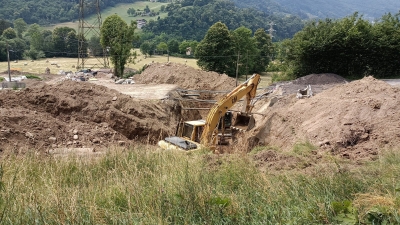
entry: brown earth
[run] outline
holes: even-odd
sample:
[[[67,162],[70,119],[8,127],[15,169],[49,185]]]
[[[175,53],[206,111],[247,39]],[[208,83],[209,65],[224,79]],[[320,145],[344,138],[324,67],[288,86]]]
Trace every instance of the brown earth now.
[[[59,75],[54,75],[54,80],[48,75],[45,81],[31,81],[27,83],[27,88],[21,91],[5,90],[0,91],[0,137],[2,150],[9,148],[19,151],[24,148],[42,150],[69,147],[80,147],[105,148],[115,144],[128,145],[139,143],[147,143],[154,144],[163,137],[174,133],[178,121],[202,118],[197,110],[182,110],[182,107],[202,107],[201,103],[184,103],[183,98],[174,89],[168,90],[165,98],[154,97],[158,85],[172,84],[181,89],[214,90],[232,90],[235,85],[235,80],[225,75],[202,71],[181,64],[167,63],[150,65],[141,75],[135,75],[134,80],[141,85],[140,90],[146,98],[128,96],[134,86],[115,85],[112,81],[84,82],[61,81]],[[374,159],[381,149],[397,147],[400,142],[400,107],[398,95],[399,89],[371,77],[356,81],[348,82],[340,76],[332,74],[313,74],[294,81],[276,84],[268,88],[275,91],[257,102],[254,109],[256,122],[256,127],[239,138],[236,145],[249,150],[255,147],[266,149],[253,156],[255,161],[268,167],[283,168],[291,168],[300,163],[305,167],[318,162],[324,153],[355,161]],[[305,162],[301,158],[288,155],[296,144],[308,142],[317,147],[306,156],[312,160]],[[311,98],[297,99],[294,93],[310,84],[315,94]],[[209,94],[205,96],[197,96],[192,98],[208,99],[214,98],[216,94]],[[151,88],[146,92],[146,84],[151,84]],[[234,108],[241,109],[240,103]]]
[[[231,78],[224,74],[219,74],[215,72],[208,72],[204,71],[188,66],[176,63],[154,63],[147,68],[139,75],[134,75],[134,81],[138,83],[145,84],[175,84],[184,89],[207,90],[232,90],[235,86],[235,79]]]
[[[23,148],[44,149],[66,147],[107,147],[114,144],[133,144],[133,140],[145,143],[156,143],[161,136],[173,133],[179,117],[179,106],[173,101],[163,100],[154,100],[148,101],[135,99],[103,86],[84,82],[63,81],[65,82],[52,85],[41,84],[19,91],[6,90],[0,92],[0,138],[3,149],[12,148],[17,150]]]
[[[290,152],[296,143],[309,141],[318,147],[321,152],[325,151],[351,160],[366,159],[374,159],[380,150],[394,148],[400,144],[400,101],[398,97],[399,89],[391,86],[385,82],[377,80],[371,77],[367,77],[362,79],[328,89],[310,98],[304,99],[297,99],[294,94],[281,97],[272,107],[265,107],[269,99],[264,99],[261,103],[257,104],[253,112],[261,113],[266,115],[255,115],[258,126],[245,136],[249,142],[249,149],[258,145],[265,145],[274,146]]]

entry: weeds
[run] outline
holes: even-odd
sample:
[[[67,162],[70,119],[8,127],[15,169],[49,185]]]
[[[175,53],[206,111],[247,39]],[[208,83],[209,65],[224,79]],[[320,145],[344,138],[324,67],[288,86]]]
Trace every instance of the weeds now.
[[[4,212],[2,224],[177,224],[351,224],[337,221],[362,221],[367,224],[387,221],[393,224],[400,223],[398,183],[396,178],[400,178],[400,154],[389,152],[379,160],[361,168],[339,173],[334,165],[321,169],[317,168],[308,173],[296,172],[284,172],[277,174],[264,174],[257,169],[249,157],[234,154],[221,157],[217,168],[212,167],[204,154],[193,154],[189,155],[158,151],[142,147],[126,150],[116,150],[95,158],[83,158],[76,156],[64,158],[41,157],[32,154],[21,157],[10,157],[3,160],[3,177],[0,181],[4,183],[4,189],[0,193],[0,199],[7,199],[7,207],[0,203],[0,208]],[[306,155],[313,149],[311,144],[304,143],[298,145],[297,154]]]
[[[43,79],[38,76],[29,74],[27,75],[25,75],[27,79],[32,79],[41,80]]]

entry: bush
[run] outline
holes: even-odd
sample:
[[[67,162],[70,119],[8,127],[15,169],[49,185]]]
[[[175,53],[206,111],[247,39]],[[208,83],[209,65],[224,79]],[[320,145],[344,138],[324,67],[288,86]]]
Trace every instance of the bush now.
[[[43,79],[38,76],[34,75],[30,75],[28,74],[29,75],[25,75],[27,79],[34,79],[41,80]]]
[[[29,58],[33,60],[36,60],[40,58],[45,58],[45,55],[43,51],[38,51],[34,49],[29,49],[31,50],[26,50],[24,53],[24,57],[27,58]]]
[[[295,76],[284,72],[273,72],[272,75],[272,82],[287,81],[295,79]]]

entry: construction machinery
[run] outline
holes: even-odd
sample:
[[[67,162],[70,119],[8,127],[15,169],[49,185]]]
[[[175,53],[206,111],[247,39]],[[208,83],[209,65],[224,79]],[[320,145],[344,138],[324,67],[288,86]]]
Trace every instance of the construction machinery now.
[[[233,127],[239,127],[240,130],[247,130],[252,128],[255,124],[254,118],[251,116],[251,112],[254,105],[252,102],[256,95],[257,87],[260,81],[260,74],[255,74],[246,81],[237,87],[214,104],[207,116],[206,120],[202,120],[186,121],[179,123],[176,134],[176,136],[168,137],[163,140],[159,141],[158,145],[162,148],[168,150],[177,150],[190,151],[205,148],[215,149],[217,144],[226,144],[226,131]],[[234,105],[245,96],[245,100],[244,109],[240,112],[236,114],[235,123],[232,127],[232,120],[233,114],[228,110],[234,106]]]

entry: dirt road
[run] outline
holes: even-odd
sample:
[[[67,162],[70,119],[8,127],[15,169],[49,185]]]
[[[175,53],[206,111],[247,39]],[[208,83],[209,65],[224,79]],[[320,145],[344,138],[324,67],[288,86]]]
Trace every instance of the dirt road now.
[[[90,83],[106,86],[108,88],[119,91],[120,93],[125,94],[138,99],[165,99],[169,97],[169,93],[179,87],[177,85],[169,84],[116,84],[112,81],[100,79],[97,81],[90,81]]]

